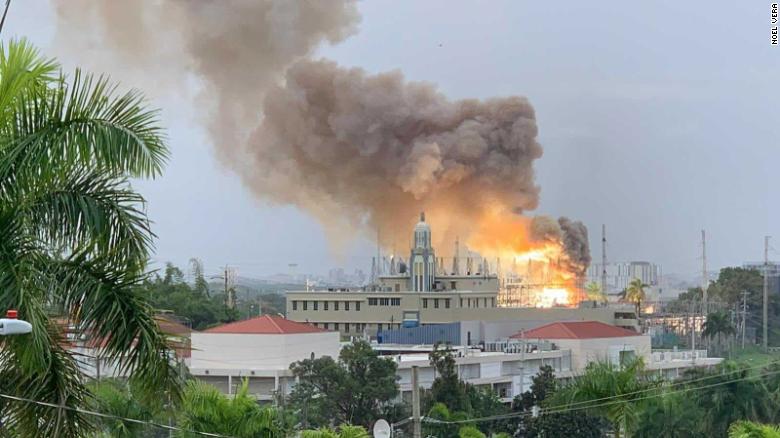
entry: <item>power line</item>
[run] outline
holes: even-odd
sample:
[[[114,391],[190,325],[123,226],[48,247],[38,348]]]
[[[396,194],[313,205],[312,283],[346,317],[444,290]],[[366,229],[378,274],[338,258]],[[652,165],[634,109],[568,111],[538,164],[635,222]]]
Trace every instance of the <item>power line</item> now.
[[[760,373],[753,376],[747,376],[703,386],[684,388],[672,391],[666,391],[644,397],[635,398],[630,400],[613,400],[616,399],[624,399],[626,396],[649,392],[657,391],[661,388],[651,388],[639,391],[580,402],[552,407],[540,411],[538,415],[547,414],[555,414],[602,407],[625,401],[631,402],[692,391],[709,388],[755,378],[766,377],[771,375],[780,374],[780,370],[775,370],[764,373]],[[466,420],[449,421],[434,419],[427,417],[423,420],[426,422],[441,424],[455,424],[472,423],[490,421],[494,421],[519,417],[527,417],[533,415],[531,412],[517,412],[497,415]],[[675,383],[675,385],[689,384],[696,381],[701,381],[714,378],[723,377],[723,373],[694,380]],[[726,374],[750,370],[751,368],[741,368]],[[774,361],[763,365],[752,368],[762,368],[779,361]],[[590,404],[602,400],[612,400],[599,404]],[[587,406],[577,406],[585,404]]]
[[[220,438],[235,438],[235,437],[213,433],[196,431],[173,426],[165,425],[153,422],[124,417],[108,414],[77,408],[36,400],[0,393],[0,398],[55,408],[59,409],[63,409],[76,412],[83,414],[112,419],[125,421],[137,424],[156,427],[173,431],[180,431],[204,436]]]

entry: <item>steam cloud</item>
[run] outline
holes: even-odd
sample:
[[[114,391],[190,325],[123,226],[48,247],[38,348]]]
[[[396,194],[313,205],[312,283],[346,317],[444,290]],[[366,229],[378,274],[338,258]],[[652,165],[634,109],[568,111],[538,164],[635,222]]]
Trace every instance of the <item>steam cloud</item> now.
[[[451,248],[440,245],[458,237],[467,242],[475,224],[487,217],[522,214],[538,207],[539,188],[534,181],[533,162],[541,156],[534,110],[525,98],[517,96],[484,100],[449,100],[431,84],[405,81],[400,71],[371,75],[358,68],[343,68],[330,61],[309,59],[321,42],[337,43],[353,33],[359,20],[355,1],[188,0],[142,1],[58,0],[59,32],[78,49],[109,65],[122,64],[125,76],[136,74],[154,82],[134,81],[139,86],[177,90],[189,75],[197,78],[204,88],[199,102],[206,102],[208,129],[221,161],[239,174],[246,185],[261,199],[295,205],[317,217],[333,237],[354,235],[354,229],[378,230],[386,247],[407,245],[410,226],[423,209],[434,226],[434,238],[443,254]],[[579,221],[539,219],[533,221],[538,237],[561,241],[580,273],[590,260],[586,229]]]

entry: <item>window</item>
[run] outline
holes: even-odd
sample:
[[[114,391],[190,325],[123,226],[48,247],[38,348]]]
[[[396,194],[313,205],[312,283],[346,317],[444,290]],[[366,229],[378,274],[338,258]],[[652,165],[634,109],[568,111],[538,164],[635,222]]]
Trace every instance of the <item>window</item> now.
[[[392,298],[391,302],[392,306],[400,306],[400,298]]]
[[[428,299],[424,298],[423,301],[423,308],[428,308]]]
[[[400,284],[396,283],[395,286],[395,291],[398,292],[400,291]]]
[[[483,298],[483,307],[487,307],[487,298]]]
[[[338,331],[339,329],[339,323],[334,323],[334,330]]]
[[[344,323],[344,331],[345,333],[349,333],[349,323]]]
[[[377,330],[378,332],[382,331],[383,327],[384,326],[380,323],[378,324],[377,325]]]
[[[356,311],[360,311],[361,303],[359,302],[355,302],[355,309]]]
[[[297,310],[297,306],[298,302],[294,300],[293,302],[292,300],[292,310],[296,311]]]
[[[377,304],[377,298],[368,298],[368,305],[371,306],[376,306]]]
[[[459,302],[459,306],[462,308],[463,307],[463,303],[464,303],[462,298],[460,298]]]
[[[328,301],[324,301],[323,303],[324,309],[325,311],[329,310],[329,303]]]
[[[329,328],[329,323],[324,323],[324,329],[328,330]]]
[[[345,311],[349,311],[350,310],[349,301],[345,301],[344,304],[344,309]]]
[[[445,308],[449,309],[451,304],[450,305],[451,300],[450,299],[446,299],[444,300],[445,304]]]
[[[495,298],[491,298],[490,301],[491,299],[491,307],[495,307]]]
[[[439,307],[439,299],[437,298],[438,299],[434,299],[434,308],[438,309]]]
[[[456,290],[457,289],[456,286],[456,281],[452,281],[450,282],[451,284],[451,288],[452,290]]]
[[[304,300],[303,303],[303,309],[304,311],[307,310],[307,306],[308,302]]]
[[[380,305],[383,306],[388,306],[389,304],[389,298],[380,298],[379,301]]]
[[[339,301],[334,301],[334,310],[337,311],[339,310]]]
[[[313,310],[317,311],[318,310],[318,306],[319,302],[317,301],[313,301]]]

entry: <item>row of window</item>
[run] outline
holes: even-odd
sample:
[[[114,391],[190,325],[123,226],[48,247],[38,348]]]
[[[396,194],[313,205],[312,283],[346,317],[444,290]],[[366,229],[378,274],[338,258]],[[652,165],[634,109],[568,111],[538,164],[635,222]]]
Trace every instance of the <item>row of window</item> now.
[[[460,298],[460,307],[474,308],[485,307],[483,308],[491,307],[495,307],[495,298],[491,297],[492,298]],[[482,304],[480,307],[480,303]]]
[[[292,310],[296,312],[300,308],[305,311],[310,309],[316,311],[321,309],[325,311],[331,310],[338,311],[342,309],[347,312],[353,309],[356,311],[361,311],[361,301],[302,301],[292,300]],[[460,298],[459,304],[461,308],[482,308],[495,307],[495,298]],[[422,301],[423,308],[443,308],[447,309],[451,308],[451,298],[423,298]],[[401,298],[377,297],[379,298],[368,298],[368,306],[400,306]]]
[[[423,304],[423,308],[429,308],[429,301],[433,301],[433,308],[440,308],[440,302],[443,302],[444,308],[448,308],[447,309],[451,307],[451,299],[447,298],[443,299],[436,298],[432,299],[427,298],[423,298],[422,300]]]
[[[326,322],[312,323],[314,326],[328,330],[341,331],[345,333],[362,333],[368,328],[373,329],[375,324],[377,332],[386,329],[390,330],[393,329],[400,329],[401,325],[400,323],[380,323],[376,324],[356,323],[340,323],[336,322],[332,323]]]
[[[321,309],[327,312],[331,307],[335,311],[339,311],[342,307],[344,311],[349,311],[352,307],[356,312],[361,310],[361,301],[321,301],[302,301],[292,300],[292,310],[296,311],[300,308],[305,311],[310,309],[316,311]],[[343,307],[340,305],[343,304]]]
[[[389,298],[385,297],[383,298],[368,298],[368,306],[400,306],[401,298]]]

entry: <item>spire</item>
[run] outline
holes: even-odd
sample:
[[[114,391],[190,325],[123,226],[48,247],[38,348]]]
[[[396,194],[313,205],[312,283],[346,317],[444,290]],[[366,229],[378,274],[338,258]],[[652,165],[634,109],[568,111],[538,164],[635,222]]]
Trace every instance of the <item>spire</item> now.
[[[420,220],[421,222],[425,222],[425,215],[424,211],[420,213]]]

